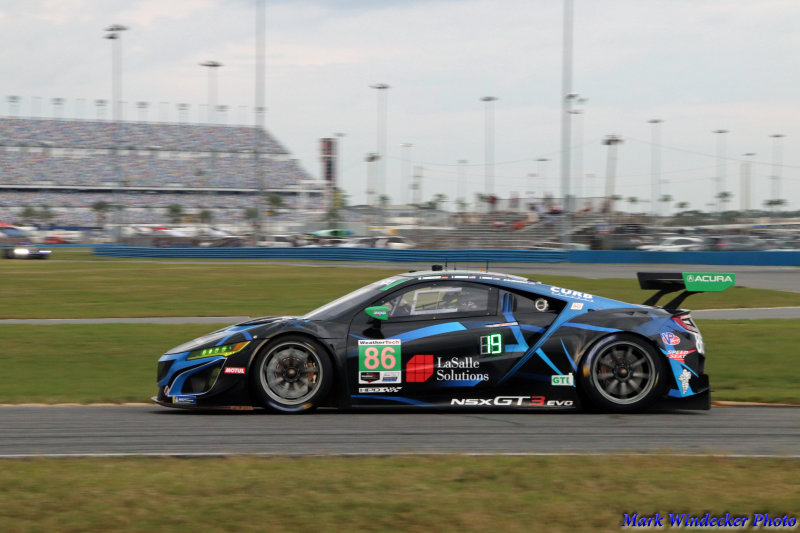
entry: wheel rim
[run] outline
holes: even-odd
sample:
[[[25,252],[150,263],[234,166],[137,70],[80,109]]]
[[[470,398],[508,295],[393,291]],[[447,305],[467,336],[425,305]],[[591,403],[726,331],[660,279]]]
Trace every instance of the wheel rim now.
[[[594,360],[592,367],[592,381],[597,391],[606,399],[617,404],[633,404],[645,398],[651,391],[657,378],[652,358],[648,352],[638,345],[625,342],[608,345]]]
[[[312,348],[306,345],[292,342],[278,345],[272,348],[262,362],[259,373],[260,381],[263,389],[270,398],[283,405],[295,405],[304,403],[314,396],[322,382],[322,365],[320,357]]]

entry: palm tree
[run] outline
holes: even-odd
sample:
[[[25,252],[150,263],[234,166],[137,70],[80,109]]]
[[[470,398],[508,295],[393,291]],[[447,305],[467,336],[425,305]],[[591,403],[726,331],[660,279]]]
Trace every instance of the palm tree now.
[[[173,224],[177,224],[181,221],[183,214],[183,210],[181,205],[173,203],[173,204],[168,205],[167,210],[168,217]]]
[[[687,209],[690,205],[690,203],[685,201],[681,201],[676,204],[676,208],[682,210],[683,210]]]
[[[49,222],[55,215],[50,209],[47,205],[43,205],[37,214],[38,218],[42,219],[45,224],[49,223]]]
[[[105,224],[106,214],[110,209],[111,205],[107,202],[102,200],[98,200],[91,205],[91,209],[96,213],[98,226],[102,226]]]
[[[244,218],[253,226],[254,231],[257,228],[259,220],[259,209],[255,207],[245,208]]]
[[[284,206],[283,197],[276,193],[271,193],[267,198],[270,209],[273,214],[280,208]]]
[[[200,222],[207,225],[210,224],[213,219],[213,213],[212,211],[207,209],[203,209],[199,214],[199,218]]]
[[[25,206],[22,211],[20,215],[23,221],[29,222],[29,221],[37,218],[37,213],[36,209],[30,206]]]

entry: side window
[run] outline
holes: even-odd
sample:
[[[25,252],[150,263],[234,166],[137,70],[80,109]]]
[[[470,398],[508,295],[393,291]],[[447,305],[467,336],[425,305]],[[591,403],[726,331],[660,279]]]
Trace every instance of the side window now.
[[[438,316],[467,315],[478,316],[494,314],[496,310],[496,292],[489,287],[477,285],[445,284],[425,284],[419,285],[394,295],[380,304],[389,308],[389,318],[434,318]]]
[[[562,310],[565,304],[559,300],[542,296],[523,295],[502,291],[502,312],[512,312],[516,315],[526,315],[557,314]]]

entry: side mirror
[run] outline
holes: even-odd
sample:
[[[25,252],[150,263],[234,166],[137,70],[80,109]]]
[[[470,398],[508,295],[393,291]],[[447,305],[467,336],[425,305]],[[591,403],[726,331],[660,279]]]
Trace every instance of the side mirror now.
[[[389,308],[385,306],[374,306],[365,309],[365,313],[372,318],[379,320],[384,321],[388,320],[389,316]]]

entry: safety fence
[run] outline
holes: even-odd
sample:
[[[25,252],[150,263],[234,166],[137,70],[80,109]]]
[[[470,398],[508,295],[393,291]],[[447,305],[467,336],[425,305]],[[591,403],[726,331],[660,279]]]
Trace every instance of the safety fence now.
[[[203,248],[155,248],[112,245],[94,246],[94,255],[106,257],[198,259],[263,259],[374,262],[451,263],[485,263],[644,263],[726,265],[800,266],[800,251],[718,252],[688,252],[610,251],[578,250],[571,251],[549,250],[457,249],[390,249],[323,247]]]

